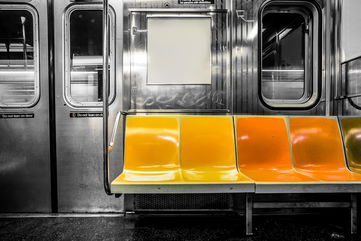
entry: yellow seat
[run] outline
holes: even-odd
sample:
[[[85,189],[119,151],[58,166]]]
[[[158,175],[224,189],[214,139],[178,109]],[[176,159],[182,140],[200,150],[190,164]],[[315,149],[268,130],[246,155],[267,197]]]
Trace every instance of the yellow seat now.
[[[342,128],[345,147],[346,151],[347,161],[350,169],[356,172],[361,173],[361,118],[345,118],[341,120],[341,124]]]
[[[112,182],[112,185],[131,184],[169,183],[176,183],[182,181],[179,162],[179,130],[180,126],[178,117],[154,116],[144,116],[142,117],[134,116],[127,117],[125,138],[124,163],[124,168],[122,174]]]
[[[263,183],[295,183],[316,182],[317,180],[297,172],[293,167],[290,151],[290,147],[287,129],[285,119],[281,117],[240,117],[236,119],[237,146],[238,160],[238,164],[241,172],[248,176],[256,182],[256,184]]]
[[[290,130],[292,141],[292,146],[294,158],[294,167],[299,171],[313,177],[313,178],[328,182],[344,182],[361,181],[361,175],[350,171],[346,166],[340,132],[337,120],[336,118],[308,117],[301,118],[290,118]]]
[[[231,116],[190,116],[182,118],[181,133],[181,164],[183,177],[185,182],[222,183],[228,183],[251,182],[250,179],[238,172],[235,151],[234,131],[233,126],[233,120]]]

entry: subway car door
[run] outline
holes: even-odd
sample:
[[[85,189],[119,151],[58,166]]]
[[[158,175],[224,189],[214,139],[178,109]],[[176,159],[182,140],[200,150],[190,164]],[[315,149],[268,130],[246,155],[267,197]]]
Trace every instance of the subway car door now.
[[[51,195],[49,121],[49,98],[48,79],[49,75],[48,68],[49,61],[48,56],[47,1],[36,0],[26,1],[1,1],[0,6],[0,136],[0,188],[1,192],[0,199],[0,212],[51,212]]]
[[[102,38],[102,2],[86,1],[77,2],[71,1],[54,1],[55,58],[56,120],[57,164],[58,200],[59,212],[112,212],[121,210],[121,202],[113,197],[109,197],[105,194],[103,186],[102,163],[102,102],[103,98],[102,77],[103,73],[102,68],[103,43]],[[122,52],[122,24],[121,9],[122,1],[111,1],[111,10],[109,14],[110,22],[110,84],[109,98],[110,106],[110,132],[116,114],[121,108]],[[121,171],[120,148],[117,148],[113,156],[114,160],[112,169]]]

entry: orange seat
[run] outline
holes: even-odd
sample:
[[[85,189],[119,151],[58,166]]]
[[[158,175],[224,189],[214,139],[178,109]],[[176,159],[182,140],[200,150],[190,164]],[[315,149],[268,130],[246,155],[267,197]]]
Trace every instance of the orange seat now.
[[[251,180],[238,172],[235,151],[233,120],[231,116],[192,116],[182,118],[181,133],[181,162],[183,178],[187,182],[222,183],[252,182]]]
[[[146,116],[141,117],[135,116],[128,116],[126,122],[124,168],[122,173],[118,178],[113,181],[112,185],[118,185],[123,183],[132,184],[137,184],[164,183],[169,182],[176,183],[182,181],[179,162],[179,130],[180,126],[178,117]]]
[[[340,182],[361,181],[361,175],[352,172],[347,168],[344,156],[343,148],[338,123],[336,118],[308,117],[302,118],[290,118],[290,130],[292,141],[292,147],[294,158],[294,165],[297,170],[314,178],[329,182]]]
[[[312,182],[318,181],[298,172],[293,168],[290,152],[290,146],[285,119],[281,117],[240,117],[236,119],[236,123],[238,163],[241,172],[253,179],[257,183],[261,182],[268,183],[289,183]]]
[[[357,172],[361,173],[361,118],[345,118],[341,120],[341,124],[342,128],[345,147],[346,151],[347,161],[350,169],[356,172]]]

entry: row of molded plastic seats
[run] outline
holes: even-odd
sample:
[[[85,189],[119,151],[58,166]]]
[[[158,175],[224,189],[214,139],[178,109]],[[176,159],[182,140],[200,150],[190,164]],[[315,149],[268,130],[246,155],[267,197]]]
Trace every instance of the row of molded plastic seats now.
[[[333,183],[356,183],[361,181],[361,175],[356,172],[361,171],[361,118],[346,118],[340,120],[341,128],[337,117],[302,117],[268,116],[168,116],[128,116],[126,120],[124,151],[124,166],[122,174],[112,182],[112,191],[116,193],[124,193],[122,186],[135,184],[142,185],[155,184],[159,185],[178,184],[246,184],[250,183],[259,184],[293,184],[306,183],[310,184]],[[343,139],[346,145],[344,149]]]

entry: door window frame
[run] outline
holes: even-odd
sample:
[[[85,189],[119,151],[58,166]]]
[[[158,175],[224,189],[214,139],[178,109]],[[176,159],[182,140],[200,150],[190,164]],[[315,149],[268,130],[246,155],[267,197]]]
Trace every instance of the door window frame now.
[[[32,15],[33,27],[33,50],[34,72],[34,96],[32,100],[21,104],[4,104],[0,102],[0,108],[29,108],[33,107],[37,104],[40,99],[40,62],[39,55],[40,57],[39,50],[39,20],[38,13],[36,9],[30,5],[26,4],[18,4],[14,5],[6,4],[0,4],[0,10],[5,11],[28,11]]]
[[[63,97],[65,101],[69,105],[74,108],[99,108],[103,106],[103,101],[97,102],[84,102],[76,101],[71,95],[71,62],[70,49],[71,45],[70,24],[71,15],[76,11],[102,11],[102,5],[96,4],[73,4],[66,10],[64,14],[63,29],[63,49],[64,47],[63,56],[64,69],[63,80]],[[116,22],[114,9],[110,6],[109,11],[110,23],[109,27],[110,45],[110,56],[109,69],[110,73],[109,86],[109,105],[112,104],[116,96],[115,69],[115,28]]]

